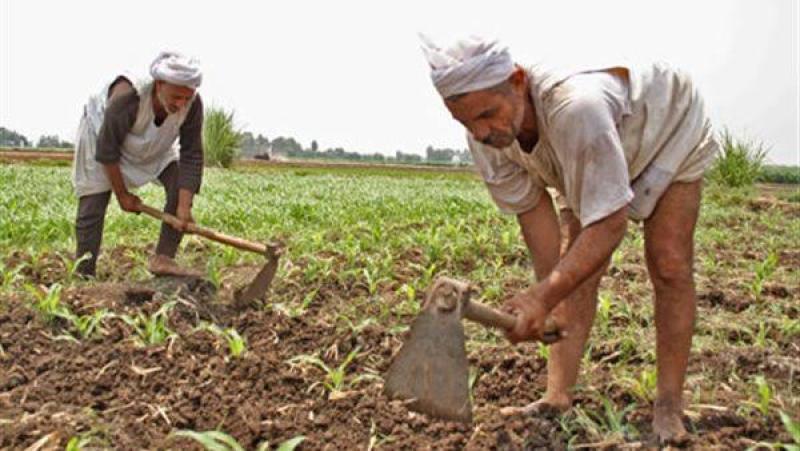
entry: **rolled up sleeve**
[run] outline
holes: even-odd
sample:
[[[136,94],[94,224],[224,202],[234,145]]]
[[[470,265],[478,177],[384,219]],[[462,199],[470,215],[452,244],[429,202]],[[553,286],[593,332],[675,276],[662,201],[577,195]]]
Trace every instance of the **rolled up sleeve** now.
[[[475,165],[482,177],[493,200],[501,212],[508,214],[521,214],[534,208],[537,204],[544,188],[536,184],[534,178],[527,170],[504,154],[500,149],[489,149],[471,139],[468,139],[469,146]]]

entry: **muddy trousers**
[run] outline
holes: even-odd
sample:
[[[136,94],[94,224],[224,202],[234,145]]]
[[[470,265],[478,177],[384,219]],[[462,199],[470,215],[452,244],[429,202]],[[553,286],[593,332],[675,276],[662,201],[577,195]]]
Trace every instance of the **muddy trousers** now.
[[[97,259],[100,251],[103,232],[105,214],[111,197],[111,191],[79,197],[76,221],[76,239],[77,245],[76,258],[89,254],[91,255],[79,264],[78,271],[81,275],[95,276]],[[172,214],[176,213],[178,201],[178,166],[176,162],[172,162],[162,172],[158,178],[164,187],[166,195],[166,203],[164,211]],[[156,249],[156,254],[174,258],[182,238],[182,233],[162,222],[159,240]]]

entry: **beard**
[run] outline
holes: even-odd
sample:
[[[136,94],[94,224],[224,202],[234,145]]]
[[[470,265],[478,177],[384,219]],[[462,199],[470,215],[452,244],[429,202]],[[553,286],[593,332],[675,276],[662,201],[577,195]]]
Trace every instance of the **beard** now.
[[[168,114],[173,114],[177,112],[178,110],[177,108],[171,107],[169,103],[165,100],[163,93],[160,91],[156,93],[156,98],[161,105]]]
[[[513,111],[512,119],[509,122],[507,127],[505,130],[491,129],[490,134],[482,141],[483,143],[496,148],[504,148],[512,145],[517,138],[518,135],[522,126],[524,111],[523,106],[515,102],[512,107]]]
[[[492,130],[490,134],[481,142],[492,147],[499,148],[504,148],[510,146],[516,139],[516,133],[511,133],[503,132],[496,130]]]

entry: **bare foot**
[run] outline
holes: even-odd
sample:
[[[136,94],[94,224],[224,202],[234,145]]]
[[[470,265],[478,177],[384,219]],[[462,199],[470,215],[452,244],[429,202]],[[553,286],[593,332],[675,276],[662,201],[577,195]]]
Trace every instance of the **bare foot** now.
[[[198,271],[181,267],[171,258],[164,255],[155,255],[149,259],[149,271],[153,274],[159,276],[171,276],[194,277],[202,277],[202,273]]]
[[[681,409],[672,407],[660,406],[656,403],[652,425],[655,436],[660,446],[683,446],[689,443],[690,437],[683,424],[681,417]]]
[[[527,416],[532,415],[550,417],[565,413],[571,406],[571,400],[567,397],[546,396],[541,399],[527,405],[520,407],[506,407],[499,409],[502,416]]]

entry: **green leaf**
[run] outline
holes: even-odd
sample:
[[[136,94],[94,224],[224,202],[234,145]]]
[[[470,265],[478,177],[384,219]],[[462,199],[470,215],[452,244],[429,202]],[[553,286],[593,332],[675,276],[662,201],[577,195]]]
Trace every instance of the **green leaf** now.
[[[285,441],[278,445],[277,451],[292,451],[301,443],[307,438],[301,435]]]
[[[232,436],[220,431],[210,431],[198,432],[190,430],[180,430],[173,433],[172,436],[189,438],[198,442],[208,451],[244,451],[244,449]]]

